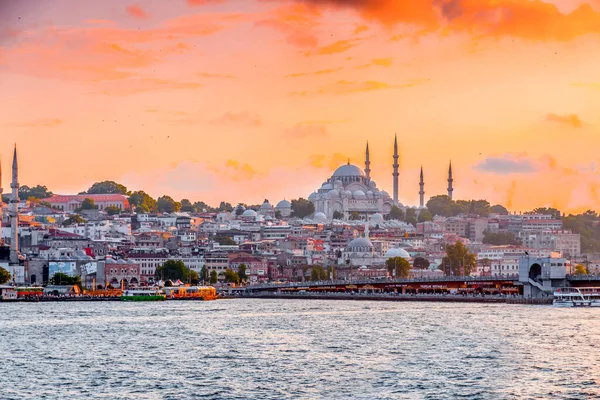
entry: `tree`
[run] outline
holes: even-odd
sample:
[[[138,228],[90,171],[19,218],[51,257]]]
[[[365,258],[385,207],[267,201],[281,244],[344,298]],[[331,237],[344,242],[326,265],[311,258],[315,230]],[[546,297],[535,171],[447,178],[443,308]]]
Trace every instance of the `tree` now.
[[[417,222],[416,210],[413,208],[409,208],[406,210],[405,221],[407,223],[416,226]]]
[[[421,222],[432,221],[432,215],[430,211],[426,209],[422,209],[419,211],[418,218],[418,222]]]
[[[588,273],[587,269],[584,265],[580,264],[577,264],[575,267],[575,272],[573,272],[577,275],[587,275]]]
[[[86,194],[119,194],[128,195],[129,193],[126,187],[113,181],[105,181],[101,182],[97,182],[92,185],[88,190]]]
[[[199,279],[203,281],[204,282],[208,281],[209,277],[207,268],[205,267],[207,266],[203,266],[201,269],[199,276]]]
[[[235,209],[235,215],[237,216],[241,216],[245,211],[246,207],[242,204],[241,203],[237,205]]]
[[[31,188],[25,185],[19,187],[19,196],[20,200],[27,200],[31,198],[38,199],[43,199],[51,197],[54,194],[45,186],[38,185]]]
[[[104,212],[105,210],[108,214],[109,215],[116,215],[121,213],[121,209],[117,208],[119,207],[111,206],[109,206],[104,209]]]
[[[222,246],[229,245],[234,245],[238,244],[230,237],[228,236],[216,235],[213,240]]]
[[[149,213],[158,211],[157,202],[153,198],[143,191],[137,191],[133,192],[129,198],[129,202],[131,207],[135,209],[136,213]]]
[[[204,202],[202,201],[197,201],[199,202],[195,202],[194,205],[195,209],[199,212],[211,212],[215,211],[214,208],[211,207]]]
[[[509,212],[504,206],[497,204],[498,205],[491,206],[490,209],[490,213],[502,215],[508,215],[509,213]]]
[[[12,277],[9,271],[2,267],[0,267],[0,284],[4,284],[12,279]]]
[[[180,205],[181,203],[181,206],[180,211],[185,212],[196,212],[196,207],[187,199],[182,199]]]
[[[519,245],[522,243],[516,239],[514,233],[510,232],[499,232],[495,233],[484,231],[484,236],[482,241],[484,244],[499,245]]]
[[[314,213],[315,209],[314,204],[310,201],[303,198],[299,198],[291,201],[291,207],[294,217],[299,218],[304,218]]]
[[[406,278],[409,276],[411,267],[410,263],[405,259],[401,257],[394,257],[386,260],[386,266],[391,276],[395,269],[395,278]]]
[[[361,217],[359,213],[355,211],[352,211],[350,214],[349,219],[354,221],[361,220]]]
[[[241,281],[244,281],[248,280],[248,276],[246,272],[247,271],[247,267],[246,264],[243,263],[239,265],[238,270],[238,275]]]
[[[426,205],[431,214],[434,215],[449,217],[454,215],[455,210],[455,205],[453,201],[446,195],[438,195],[430,198]]]
[[[405,217],[405,214],[403,210],[398,207],[394,205],[394,207],[393,205],[389,214],[389,218],[393,220],[395,220],[404,221]]]
[[[571,214],[562,218],[563,224],[563,228],[574,232],[580,234],[581,242],[581,252],[600,252],[600,221],[596,212],[589,210],[582,214],[574,215]]]
[[[179,260],[167,260],[163,265],[156,268],[155,275],[156,279],[169,280],[175,281],[180,280],[183,282],[188,282],[190,278],[190,269],[185,265],[183,261]]]
[[[226,271],[224,273],[225,282],[230,283],[239,284],[240,282],[240,278],[238,274],[232,270],[230,269],[226,269]]]
[[[555,219],[561,219],[561,213],[558,209],[554,208],[543,207],[539,207],[534,209],[531,213],[538,214],[547,214],[551,215]]]
[[[481,266],[483,275],[485,275],[488,273],[492,274],[491,273],[491,260],[488,258],[484,258],[478,261]]]
[[[157,207],[159,212],[164,213],[171,213],[179,211],[182,205],[178,202],[176,202],[169,196],[164,195],[166,196],[159,197],[157,201]]]
[[[95,205],[95,201],[93,199],[89,198],[86,198],[82,201],[81,205],[80,210],[90,210],[99,208]]]
[[[78,286],[81,290],[81,280],[79,276],[76,276],[72,277],[66,274],[59,272],[55,274],[54,274],[52,278],[50,279],[50,283],[56,285],[63,285],[74,286],[72,285]]]
[[[189,272],[189,282],[193,285],[197,285],[199,282],[199,274],[195,271],[190,269]]]
[[[210,273],[210,284],[216,284],[218,281],[218,274],[216,270],[212,270]]]
[[[423,257],[416,257],[413,262],[413,267],[416,269],[420,269],[424,270],[428,268],[429,268],[430,264],[429,260]]]
[[[230,203],[222,201],[221,201],[217,210],[217,211],[222,212],[229,212],[233,211],[233,207]]]
[[[67,226],[77,224],[82,224],[88,222],[78,214],[74,214],[62,222],[63,226]]]
[[[326,280],[328,279],[328,275],[326,271],[323,266],[313,266],[311,270],[311,281],[319,281]]]
[[[336,211],[333,212],[332,218],[335,219],[339,220],[343,220],[344,216],[342,212],[336,210]]]
[[[446,275],[465,276],[470,275],[476,266],[476,258],[474,254],[470,253],[466,247],[459,240],[453,245],[446,245],[446,255],[442,260],[442,268]]]

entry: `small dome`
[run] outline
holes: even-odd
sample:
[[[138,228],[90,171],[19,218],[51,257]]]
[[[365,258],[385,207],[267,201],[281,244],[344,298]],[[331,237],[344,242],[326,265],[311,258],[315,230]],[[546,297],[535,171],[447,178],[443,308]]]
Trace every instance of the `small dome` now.
[[[367,198],[371,199],[375,196],[374,195],[373,191],[368,190],[366,194]]]
[[[406,259],[410,259],[410,257],[409,253],[405,250],[401,248],[397,247],[388,250],[385,254],[385,258],[391,258],[400,257]]]
[[[334,189],[328,192],[328,197],[331,198],[336,198],[340,196],[340,193],[336,190]]]
[[[246,217],[251,218],[249,217],[255,218],[257,216],[257,212],[251,209],[248,209],[242,213],[242,217]]]
[[[366,197],[366,194],[361,190],[357,190],[353,192],[353,197],[358,199],[362,199]]]
[[[129,258],[126,262],[128,263],[126,264],[136,264],[136,262],[134,260],[130,259]]]
[[[317,212],[316,214],[315,212],[313,219],[317,222],[322,223],[327,221],[327,219],[326,215],[322,212]]]
[[[265,199],[264,203],[260,206],[260,210],[263,211],[267,211],[272,209],[272,207],[270,203]]]
[[[290,202],[286,200],[281,200],[276,206],[277,209],[280,209],[291,208],[291,202]],[[317,193],[312,193],[315,194]],[[310,195],[309,198],[310,200]],[[311,195],[312,197],[312,194]]]
[[[383,197],[390,197],[388,193],[384,190],[380,192]]]
[[[323,184],[320,189],[321,190],[330,190],[334,189],[332,184],[328,183],[323,183]]]
[[[127,264],[127,262],[125,260],[121,259],[117,260],[117,263],[120,264]]]
[[[309,195],[308,200],[313,201],[318,199],[319,197],[319,195],[315,192],[314,192]]]
[[[346,190],[344,193],[348,196],[352,196],[352,192],[350,190]]]
[[[87,255],[84,250],[79,249],[81,250],[77,250],[75,254],[79,257],[83,257]]]
[[[94,259],[90,256],[85,256],[84,260],[89,261],[93,261]]]
[[[347,249],[351,252],[353,251],[358,252],[372,251],[373,247],[373,246],[370,240],[366,238],[357,238],[352,240],[348,245]]]
[[[371,223],[376,224],[380,224],[384,223],[384,219],[381,213],[376,213],[372,215],[371,214],[370,221]]]
[[[64,260],[69,260],[69,257],[68,257],[64,255],[63,255],[59,257],[59,260],[63,261]]]
[[[347,164],[348,165],[343,165],[338,168],[333,174],[332,176],[335,177],[352,177],[361,176],[361,177],[365,176],[364,171],[355,165]]]

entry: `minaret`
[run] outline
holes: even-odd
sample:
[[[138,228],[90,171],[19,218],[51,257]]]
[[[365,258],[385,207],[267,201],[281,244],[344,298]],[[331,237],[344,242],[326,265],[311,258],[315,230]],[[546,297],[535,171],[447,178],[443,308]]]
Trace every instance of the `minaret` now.
[[[366,149],[365,172],[367,180],[370,180],[370,171],[371,173],[370,164],[369,149],[368,140],[367,142]]]
[[[11,225],[11,235],[10,258],[10,264],[19,264],[19,246],[18,223],[19,223],[18,206],[19,199],[18,194],[19,185],[18,180],[18,173],[17,150],[15,144],[14,152],[12,170],[12,180],[11,184],[12,194],[9,207],[9,214]]]
[[[451,162],[450,160],[448,175],[448,189],[447,187],[448,192],[448,196],[452,201],[453,197],[453,187],[452,168]]]
[[[397,139],[397,135],[395,135],[394,148],[394,153],[393,160],[394,158],[393,171],[393,196],[394,204],[398,205],[398,175],[399,177],[398,169],[399,165],[398,164],[398,152]]]
[[[420,184],[419,182],[420,189],[419,194],[420,204],[420,208],[424,208],[424,193],[425,195],[424,188],[424,180],[423,169],[421,165],[420,178]]]

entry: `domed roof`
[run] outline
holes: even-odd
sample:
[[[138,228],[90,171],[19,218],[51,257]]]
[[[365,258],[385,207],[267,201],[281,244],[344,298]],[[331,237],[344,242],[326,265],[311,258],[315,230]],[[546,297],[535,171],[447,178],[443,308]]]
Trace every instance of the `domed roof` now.
[[[320,189],[323,190],[331,190],[333,189],[333,185],[329,183],[323,183],[323,184]]]
[[[256,211],[252,210],[253,209],[248,209],[242,213],[242,217],[256,217],[257,215]]]
[[[61,255],[59,258],[59,260],[69,260],[69,257],[65,256],[66,255]]]
[[[77,250],[75,254],[79,257],[83,257],[87,255],[84,250],[79,249],[81,250]]]
[[[357,190],[353,192],[353,197],[356,198],[365,198],[366,196],[366,194],[361,190]]]
[[[286,200],[281,200],[276,206],[277,209],[287,208],[291,208],[291,202],[290,202]],[[312,197],[312,194],[311,195]]]
[[[133,259],[129,259],[125,262],[127,262],[127,264],[136,264],[136,263]]]
[[[405,250],[401,248],[397,247],[388,250],[385,254],[385,258],[391,258],[400,257],[406,259],[410,259],[410,257],[409,253]]]
[[[117,263],[120,264],[127,264],[127,262],[125,260],[121,259],[117,260]]]
[[[333,198],[341,196],[340,195],[339,191],[338,191],[335,189],[334,189],[328,192],[328,194],[329,198]]]
[[[374,213],[376,214],[371,215],[370,219],[371,223],[380,224],[384,222],[384,218],[383,218],[382,214],[378,213]]]
[[[310,201],[316,200],[320,197],[319,196],[316,192],[314,192],[309,195],[308,200],[312,200]]]
[[[313,219],[317,222],[326,222],[327,220],[327,219],[326,215],[322,212],[317,212],[316,214],[315,212]]]
[[[368,248],[372,249],[373,245],[370,240],[366,238],[361,237],[359,238],[353,239],[348,245],[348,250],[351,251],[364,251],[360,249],[362,248]]]
[[[356,166],[355,165],[347,164],[348,165],[343,165],[336,169],[332,176],[335,177],[361,176],[365,176],[365,174],[363,170]]]
[[[272,207],[270,203],[265,199],[264,203],[260,206],[260,210],[268,210],[272,209]]]

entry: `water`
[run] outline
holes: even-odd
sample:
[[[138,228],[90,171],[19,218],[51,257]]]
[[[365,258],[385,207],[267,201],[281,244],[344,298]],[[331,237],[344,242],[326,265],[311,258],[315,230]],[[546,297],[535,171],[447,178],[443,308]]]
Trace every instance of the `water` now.
[[[600,309],[560,309],[544,306],[389,302],[239,299],[207,302],[121,303],[0,303],[0,399],[302,399],[517,399],[567,399],[596,398],[600,392]]]

